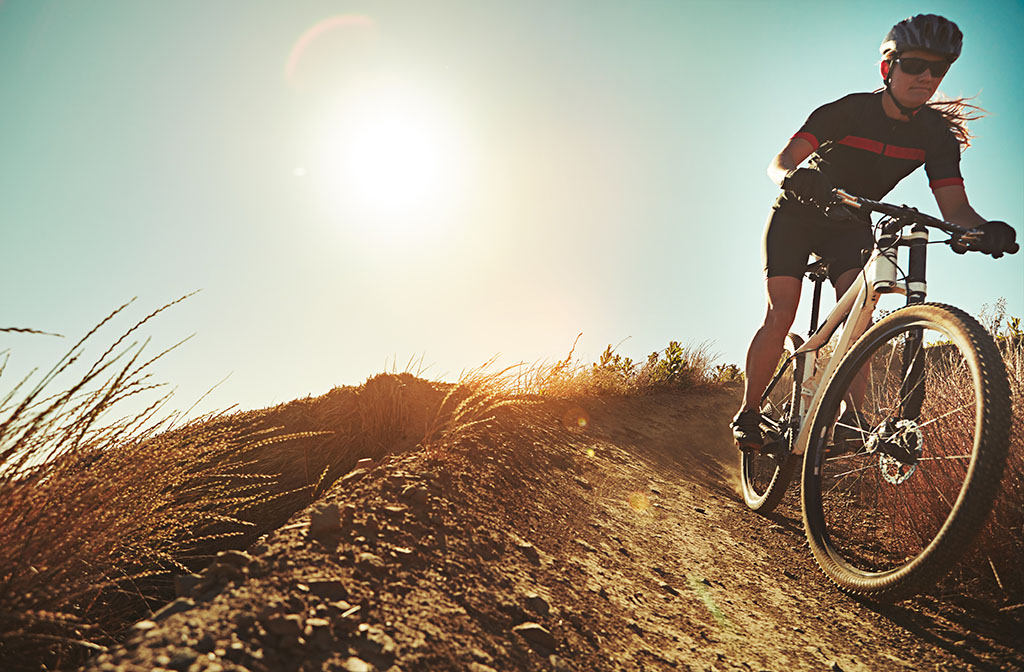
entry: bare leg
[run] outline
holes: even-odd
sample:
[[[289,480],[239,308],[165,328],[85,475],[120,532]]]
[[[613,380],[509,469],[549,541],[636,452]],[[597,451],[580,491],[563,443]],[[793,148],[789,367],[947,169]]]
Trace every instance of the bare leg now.
[[[762,325],[755,334],[748,349],[745,367],[745,390],[742,410],[759,409],[761,396],[775,372],[784,348],[785,338],[794,320],[800,297],[802,278],[777,276],[766,279],[767,311]]]

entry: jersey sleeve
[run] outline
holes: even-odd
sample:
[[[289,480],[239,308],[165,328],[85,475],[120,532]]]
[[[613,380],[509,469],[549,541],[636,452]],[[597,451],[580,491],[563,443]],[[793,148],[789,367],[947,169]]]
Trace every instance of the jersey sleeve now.
[[[814,110],[793,137],[804,139],[812,145],[813,150],[817,150],[819,146],[829,140],[836,140],[846,116],[848,97],[826,104]]]
[[[963,180],[960,170],[960,144],[952,132],[944,128],[938,134],[933,149],[927,152],[925,167],[931,189],[933,190],[947,186],[963,185]]]

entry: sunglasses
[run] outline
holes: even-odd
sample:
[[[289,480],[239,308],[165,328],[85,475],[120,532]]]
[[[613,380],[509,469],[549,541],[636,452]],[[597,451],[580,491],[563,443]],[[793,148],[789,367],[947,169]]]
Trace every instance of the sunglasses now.
[[[932,77],[937,78],[943,77],[949,69],[951,64],[946,61],[933,61],[920,58],[901,58],[896,58],[896,62],[900,67],[903,72],[909,75],[917,75],[922,74],[925,70],[929,70]]]

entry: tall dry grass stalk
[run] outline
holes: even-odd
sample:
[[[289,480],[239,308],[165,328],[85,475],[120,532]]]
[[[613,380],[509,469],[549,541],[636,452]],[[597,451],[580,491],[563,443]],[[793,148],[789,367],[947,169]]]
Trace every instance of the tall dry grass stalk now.
[[[996,596],[1016,609],[1018,614],[1024,613],[1024,338],[1004,333],[997,336],[1010,384],[1012,404],[1012,420],[1009,456],[995,505],[973,553],[967,564],[967,578],[976,580],[985,591]]]
[[[450,388],[427,431],[424,445],[435,451],[455,440],[470,438],[485,429],[502,408],[526,408],[542,399],[557,398],[569,399],[587,396],[644,394],[665,389],[687,389],[730,382],[731,378],[722,380],[717,373],[727,369],[712,369],[714,358],[707,343],[690,347],[672,341],[665,350],[652,353],[642,365],[616,353],[610,344],[596,363],[585,364],[574,357],[578,336],[567,356],[555,362],[522,363],[496,370],[496,357],[477,368],[463,373],[457,385]]]
[[[616,352],[617,346],[608,345],[596,363],[584,363],[574,357],[579,335],[566,357],[553,363],[544,362],[516,365],[501,371],[498,377],[502,391],[510,395],[567,398],[586,396],[615,395],[619,396],[643,394],[669,389],[687,389],[726,382],[731,370],[727,367],[712,367],[717,356],[711,352],[710,344],[684,345],[673,340],[665,349],[651,353],[644,362],[637,362]],[[482,367],[481,372],[492,366],[493,361]]]
[[[208,539],[233,535],[250,524],[244,517],[246,510],[267,499],[268,476],[246,472],[243,465],[228,466],[241,449],[259,441],[277,441],[283,438],[247,434],[243,428],[218,427],[206,417],[187,424],[178,415],[159,416],[170,395],[162,394],[139,411],[122,418],[115,415],[124,402],[161,389],[150,377],[150,368],[178,345],[145,359],[145,343],[128,341],[152,319],[186,297],[158,309],[132,325],[90,364],[84,360],[86,348],[131,302],[116,309],[80,340],[37,384],[22,379],[0,402],[0,669],[31,669],[68,665],[85,653],[115,640],[123,624],[147,612],[147,600],[162,574],[181,570]]]

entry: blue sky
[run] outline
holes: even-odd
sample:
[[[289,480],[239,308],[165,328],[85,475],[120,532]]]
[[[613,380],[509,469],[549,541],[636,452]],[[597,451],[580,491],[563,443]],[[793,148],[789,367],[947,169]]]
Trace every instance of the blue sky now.
[[[138,295],[136,317],[187,292],[203,290],[152,325],[153,351],[196,333],[156,374],[178,387],[178,405],[185,406],[230,373],[205,405],[260,407],[350,384],[414,358],[429,377],[449,380],[497,355],[504,364],[562,359],[582,331],[576,355],[592,360],[609,344],[637,360],[673,341],[710,343],[722,362],[739,362],[764,310],[759,238],[777,188],[764,175],[767,164],[817,105],[879,85],[877,46],[892,23],[912,14],[932,11],[955,19],[965,33],[964,52],[939,89],[949,96],[973,96],[990,114],[971,126],[977,137],[961,163],[969,196],[981,215],[1024,227],[1024,99],[1024,4],[1018,2],[592,2],[222,2],[90,3],[8,0],[0,5],[0,201],[3,205],[0,324],[63,333],[68,339],[0,333],[0,350],[11,350],[6,390],[22,371],[49,364],[111,309]],[[1024,255],[994,260],[931,248],[929,297],[976,312],[1003,296],[1012,315],[1024,315]],[[886,199],[937,211],[921,169]]]

